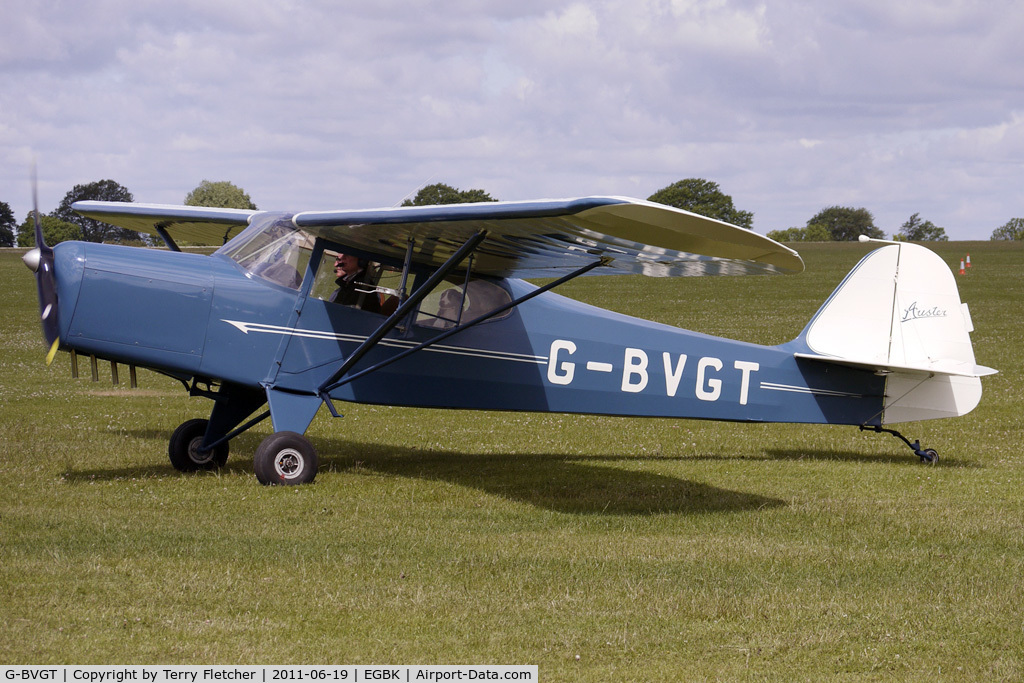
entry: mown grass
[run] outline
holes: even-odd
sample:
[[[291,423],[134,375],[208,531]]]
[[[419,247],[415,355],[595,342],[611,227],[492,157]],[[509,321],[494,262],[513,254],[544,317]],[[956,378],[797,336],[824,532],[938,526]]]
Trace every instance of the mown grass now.
[[[139,392],[69,378],[67,355],[44,367],[33,283],[15,251],[1,252],[0,396],[0,663],[537,663],[545,681],[756,680],[1014,680],[1024,677],[1024,525],[1021,390],[1024,251],[1019,244],[955,243],[937,247],[951,265],[969,250],[974,267],[958,281],[974,316],[977,360],[996,368],[978,410],[961,419],[905,425],[908,434],[939,450],[943,464],[926,468],[897,440],[848,428],[414,410],[348,405],[343,421],[320,414],[309,432],[322,456],[321,473],[312,487],[263,488],[252,478],[250,454],[269,428],[262,426],[234,441],[228,467],[218,474],[180,475],[166,461],[166,439],[178,423],[209,411],[205,401],[187,398],[179,385],[144,371]],[[563,293],[603,306],[689,328],[764,343],[790,340],[866,249],[854,244],[804,246],[807,273],[787,278],[592,278],[571,283]]]

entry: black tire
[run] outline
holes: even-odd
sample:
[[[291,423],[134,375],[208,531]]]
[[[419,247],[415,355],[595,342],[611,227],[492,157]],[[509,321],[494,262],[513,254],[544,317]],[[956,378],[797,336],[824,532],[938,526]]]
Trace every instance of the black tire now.
[[[229,452],[229,447],[227,441],[210,451],[201,454],[198,450],[202,443],[209,421],[205,419],[192,419],[181,424],[173,433],[170,439],[168,449],[169,458],[172,465],[178,471],[187,472],[216,469],[224,466],[227,460]]]
[[[931,465],[937,465],[939,461],[939,457],[936,450],[930,448],[923,451],[921,456],[921,461],[926,464]]]
[[[264,485],[294,485],[311,483],[317,474],[318,464],[318,455],[311,442],[302,435],[292,431],[282,431],[273,434],[262,441],[254,454],[254,469],[257,480]]]

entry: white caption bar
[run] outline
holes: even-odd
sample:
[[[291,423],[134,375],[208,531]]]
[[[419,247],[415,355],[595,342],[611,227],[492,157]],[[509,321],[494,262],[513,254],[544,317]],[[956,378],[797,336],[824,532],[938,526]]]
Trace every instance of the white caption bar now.
[[[0,682],[33,683],[228,683],[239,681],[258,683],[356,683],[390,681],[407,683],[461,681],[505,681],[538,682],[538,665],[386,665],[335,666],[329,665],[261,666],[89,665],[78,666],[70,665],[50,666],[28,665],[23,666],[1,665]]]

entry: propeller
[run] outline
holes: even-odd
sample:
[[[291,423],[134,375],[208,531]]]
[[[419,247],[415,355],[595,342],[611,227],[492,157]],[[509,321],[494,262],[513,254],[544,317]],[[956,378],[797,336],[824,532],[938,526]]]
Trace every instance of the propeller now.
[[[48,365],[52,362],[60,343],[59,336],[56,283],[54,268],[54,250],[45,244],[38,206],[37,180],[33,169],[32,187],[33,193],[33,213],[36,247],[27,252],[23,257],[23,261],[36,275],[41,320],[44,339],[50,347],[46,359]]]

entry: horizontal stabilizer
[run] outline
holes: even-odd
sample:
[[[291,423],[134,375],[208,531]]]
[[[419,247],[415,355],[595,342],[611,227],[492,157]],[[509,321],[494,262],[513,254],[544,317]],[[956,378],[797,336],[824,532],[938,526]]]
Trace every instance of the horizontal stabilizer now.
[[[885,364],[872,360],[860,360],[852,358],[842,358],[812,354],[796,353],[795,357],[855,367],[870,369],[880,373],[894,371],[910,374],[935,375],[941,374],[968,377],[979,377],[997,374],[997,370],[985,366],[975,365],[953,360],[938,360],[927,364],[915,365]]]

